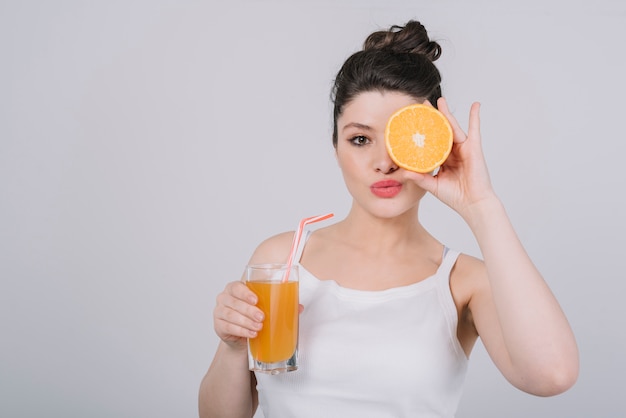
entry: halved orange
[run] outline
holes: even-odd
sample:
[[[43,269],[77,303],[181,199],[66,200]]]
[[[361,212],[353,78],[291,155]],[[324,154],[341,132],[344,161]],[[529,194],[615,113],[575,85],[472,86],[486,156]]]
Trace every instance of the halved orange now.
[[[431,172],[444,163],[451,151],[453,143],[453,135],[451,127],[445,116],[432,106],[421,104],[413,104],[400,109],[393,114],[388,121],[385,132],[385,143],[391,159],[399,166],[408,170],[423,173]]]

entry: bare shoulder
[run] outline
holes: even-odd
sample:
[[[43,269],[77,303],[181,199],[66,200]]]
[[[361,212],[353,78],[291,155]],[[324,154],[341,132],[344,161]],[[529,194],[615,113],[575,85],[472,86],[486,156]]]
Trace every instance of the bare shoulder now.
[[[483,260],[473,256],[463,253],[461,253],[458,258],[454,268],[455,273],[465,278],[471,279],[472,277],[479,276],[486,274],[486,271]]]
[[[255,250],[250,260],[250,263],[258,264],[265,263],[286,263],[288,259],[293,239],[294,233],[295,232],[292,231],[286,232],[275,235],[261,242]]]
[[[483,261],[476,257],[465,254],[461,254],[458,259],[451,274],[451,287],[457,301],[463,306],[467,306],[473,295],[482,290],[489,285],[486,269]]]
[[[485,265],[481,259],[465,254],[461,254],[458,258],[450,277],[450,287],[460,318],[465,318],[469,323],[468,325],[473,326],[473,320],[471,313],[472,301],[477,299],[477,296],[488,294],[490,293],[490,286]]]

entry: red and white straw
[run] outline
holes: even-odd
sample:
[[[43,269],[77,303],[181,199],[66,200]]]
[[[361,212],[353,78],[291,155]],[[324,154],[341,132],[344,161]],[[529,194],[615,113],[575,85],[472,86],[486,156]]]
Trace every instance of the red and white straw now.
[[[289,277],[290,270],[292,266],[295,256],[297,252],[303,231],[305,226],[309,224],[325,220],[334,216],[333,212],[328,214],[305,218],[300,221],[297,229],[294,235],[291,251],[289,257],[285,274],[282,282],[287,282]]]

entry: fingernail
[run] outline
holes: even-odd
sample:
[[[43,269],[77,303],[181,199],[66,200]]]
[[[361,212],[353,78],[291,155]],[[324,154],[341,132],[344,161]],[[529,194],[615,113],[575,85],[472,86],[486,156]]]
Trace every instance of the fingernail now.
[[[259,312],[254,315],[255,319],[259,321],[263,321],[264,317],[263,313]]]

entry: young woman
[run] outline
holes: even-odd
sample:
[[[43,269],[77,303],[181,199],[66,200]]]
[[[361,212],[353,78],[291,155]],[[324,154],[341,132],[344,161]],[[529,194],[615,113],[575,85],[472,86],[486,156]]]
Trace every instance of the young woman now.
[[[578,375],[578,354],[574,336],[557,301],[523,248],[491,183],[480,146],[479,103],[471,105],[468,132],[460,128],[441,96],[441,76],[433,63],[442,51],[419,22],[411,22],[369,35],[362,50],[350,56],[338,73],[333,90],[334,110],[333,145],[353,204],[346,218],[309,235],[299,258],[301,302],[304,308],[300,318],[300,370],[276,376],[256,375],[248,371],[246,339],[255,336],[262,326],[262,312],[255,306],[256,296],[241,282],[231,282],[218,297],[214,313],[214,329],[222,341],[199,390],[200,417],[251,417],[260,403],[266,417],[453,417],[459,402],[469,354],[479,336],[499,370],[518,389],[545,397],[563,392],[573,385]],[[438,107],[449,120],[455,133],[452,153],[437,173],[419,174],[397,167],[387,154],[383,133],[389,116],[406,105],[426,102]],[[483,261],[449,249],[426,231],[419,219],[419,202],[429,192],[456,211],[467,222],[479,245]],[[289,254],[293,232],[270,237],[256,249],[249,263],[285,263]]]

